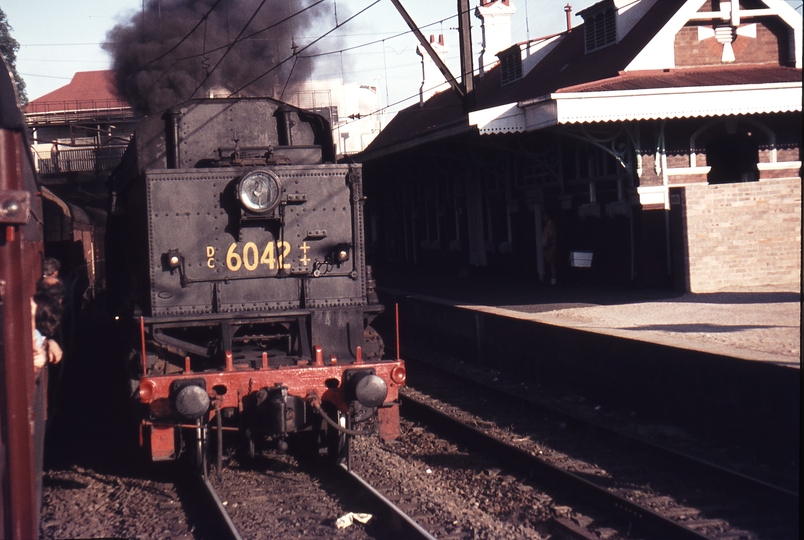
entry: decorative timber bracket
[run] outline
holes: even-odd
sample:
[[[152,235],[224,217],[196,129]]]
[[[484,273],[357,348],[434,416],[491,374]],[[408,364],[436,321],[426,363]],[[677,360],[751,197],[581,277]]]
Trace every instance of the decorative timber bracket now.
[[[593,133],[584,125],[568,129],[562,130],[561,134],[586,143],[598,148],[612,156],[625,170],[632,186],[636,178],[637,172],[641,167],[638,150],[640,145],[640,136],[638,128],[630,123],[622,122],[615,129],[604,132],[597,132]]]

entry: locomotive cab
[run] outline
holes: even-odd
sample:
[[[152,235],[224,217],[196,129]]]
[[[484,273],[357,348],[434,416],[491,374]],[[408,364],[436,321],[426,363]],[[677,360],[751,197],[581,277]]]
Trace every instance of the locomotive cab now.
[[[265,445],[284,450],[295,434],[312,433],[326,451],[333,452],[332,434],[376,433],[388,440],[398,433],[398,388],[405,383],[405,369],[402,360],[382,360],[383,345],[369,324],[383,309],[373,301],[373,282],[364,257],[362,173],[358,165],[334,165],[331,132],[325,118],[267,98],[196,99],[141,122],[123,162],[110,180],[110,213],[107,237],[108,280],[115,313],[133,325],[136,344],[130,358],[132,393],[143,409],[143,426],[148,429],[153,460],[175,459],[186,434],[205,441],[207,432],[245,436],[252,451]]]

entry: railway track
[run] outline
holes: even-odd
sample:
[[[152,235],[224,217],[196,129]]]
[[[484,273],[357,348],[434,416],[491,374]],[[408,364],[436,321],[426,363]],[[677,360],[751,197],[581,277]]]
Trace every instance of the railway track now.
[[[437,429],[447,437],[478,451],[489,453],[501,462],[563,493],[558,498],[589,503],[605,514],[615,516],[622,525],[623,535],[643,534],[651,538],[761,539],[797,538],[799,497],[796,493],[655,444],[640,441],[518,398],[460,378],[453,373],[438,375],[437,371],[418,365],[411,372],[420,376],[408,380],[413,386],[403,397],[403,414]],[[416,391],[420,389],[438,400]]]
[[[184,506],[193,507],[190,512],[196,516],[196,538],[223,540],[251,540],[286,537],[343,538],[343,532],[336,529],[338,518],[348,514],[353,523],[348,534],[349,539],[434,539],[429,533],[359,476],[342,466],[327,466],[299,461],[289,456],[278,456],[272,459],[260,457],[242,462],[233,462],[217,475],[192,477],[180,492]],[[364,525],[360,520],[369,514],[370,518]]]

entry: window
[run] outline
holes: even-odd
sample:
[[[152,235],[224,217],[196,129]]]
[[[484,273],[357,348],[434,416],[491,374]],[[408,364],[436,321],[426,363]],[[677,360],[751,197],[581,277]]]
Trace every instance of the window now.
[[[757,181],[759,177],[757,165],[758,161],[758,143],[750,132],[745,133],[727,133],[710,140],[706,145],[706,164],[712,168],[708,174],[708,183],[713,184],[731,183]]]
[[[517,46],[513,52],[500,57],[500,61],[501,75],[502,79],[501,84],[505,85],[520,79],[522,78],[522,65],[519,48]]]
[[[584,31],[585,33],[585,49],[587,53],[603,48],[616,43],[617,39],[615,10],[612,8],[608,8],[597,13],[592,16],[585,17]]]

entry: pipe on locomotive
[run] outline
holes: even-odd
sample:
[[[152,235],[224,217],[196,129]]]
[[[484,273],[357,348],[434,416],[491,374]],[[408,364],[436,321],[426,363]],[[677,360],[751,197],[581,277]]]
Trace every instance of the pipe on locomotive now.
[[[322,409],[320,398],[314,391],[307,396],[306,400],[315,411],[317,413],[323,418],[326,423],[335,429],[345,434],[352,436],[367,436],[373,433],[369,430],[353,430],[342,426],[330,418],[326,412]]]
[[[180,108],[172,107],[164,114],[163,118],[165,122],[166,148],[166,166],[169,170],[178,168],[180,155],[179,135],[178,126],[178,119],[181,114]]]
[[[291,130],[293,123],[291,117],[291,113],[294,111],[288,106],[284,104],[277,108],[274,114],[277,120],[277,124],[278,146],[292,146],[292,134]]]

